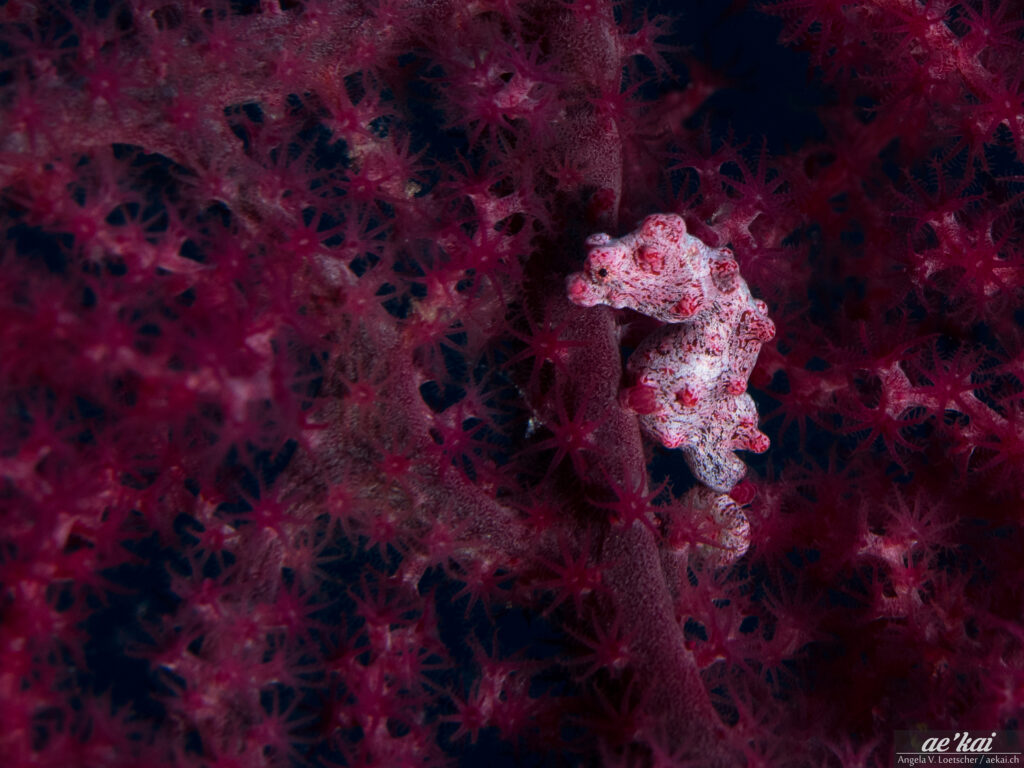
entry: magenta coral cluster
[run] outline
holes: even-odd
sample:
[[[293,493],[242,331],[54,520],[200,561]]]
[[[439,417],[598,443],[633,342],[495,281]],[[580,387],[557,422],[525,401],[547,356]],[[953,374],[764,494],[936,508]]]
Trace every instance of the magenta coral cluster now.
[[[1019,729],[1024,697],[1024,16],[1013,0],[782,0],[687,3],[678,19],[637,3],[585,0],[8,0],[0,8],[0,758],[2,766],[281,768],[296,766],[597,765],[613,768],[878,768],[889,765],[896,730]]]

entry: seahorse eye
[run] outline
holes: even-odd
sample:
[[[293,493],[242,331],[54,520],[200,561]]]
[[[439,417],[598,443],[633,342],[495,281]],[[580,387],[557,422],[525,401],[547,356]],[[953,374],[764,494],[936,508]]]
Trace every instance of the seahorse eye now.
[[[598,271],[598,275],[602,278],[607,277],[608,272],[606,268],[602,268]]]

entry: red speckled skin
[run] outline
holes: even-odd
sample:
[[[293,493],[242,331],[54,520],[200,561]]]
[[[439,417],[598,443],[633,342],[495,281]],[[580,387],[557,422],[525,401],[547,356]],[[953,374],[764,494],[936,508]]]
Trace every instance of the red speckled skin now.
[[[570,300],[583,307],[604,304],[617,308],[629,308],[668,323],[644,340],[628,361],[627,371],[632,385],[621,392],[620,403],[637,414],[645,433],[670,448],[681,448],[695,477],[711,489],[728,493],[745,474],[745,466],[732,452],[737,449],[763,453],[769,446],[769,438],[757,429],[758,414],[753,400],[746,393],[747,382],[762,344],[774,337],[775,329],[764,303],[752,297],[729,248],[712,248],[687,233],[684,219],[671,213],[648,216],[637,230],[615,240],[606,234],[592,235],[586,242],[590,248],[583,271],[570,276],[566,284]]]

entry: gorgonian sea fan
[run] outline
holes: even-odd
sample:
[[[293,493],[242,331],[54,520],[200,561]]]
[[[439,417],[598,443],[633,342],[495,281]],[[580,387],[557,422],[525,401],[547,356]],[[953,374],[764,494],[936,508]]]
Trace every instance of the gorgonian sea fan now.
[[[620,766],[886,766],[895,729],[1013,729],[1022,708],[1021,417],[1024,337],[1021,333],[1024,23],[1009,0],[691,3],[674,19],[647,5],[586,0],[269,0],[8,2],[0,10],[0,586],[0,753],[8,765],[419,766],[497,761]]]

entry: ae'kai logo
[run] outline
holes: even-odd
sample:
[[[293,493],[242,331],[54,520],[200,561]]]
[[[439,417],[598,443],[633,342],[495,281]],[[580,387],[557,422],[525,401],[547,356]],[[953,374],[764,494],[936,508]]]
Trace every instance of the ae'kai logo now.
[[[892,766],[957,766],[963,765],[978,766],[1021,765],[1022,757],[1021,747],[1022,733],[1015,731],[974,732],[968,731],[896,731],[894,735],[894,748]]]
[[[995,731],[988,737],[980,737],[974,738],[969,731],[955,733],[954,737],[930,737],[924,740],[921,747],[921,752],[930,753],[936,752],[945,753],[951,749],[957,753],[986,753],[992,750],[993,739],[997,736]]]

